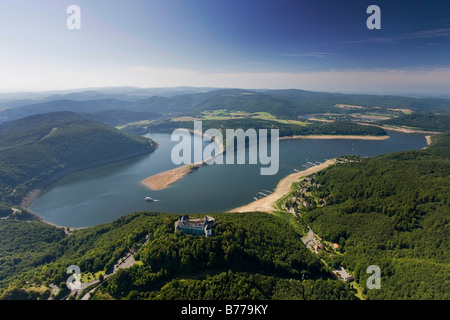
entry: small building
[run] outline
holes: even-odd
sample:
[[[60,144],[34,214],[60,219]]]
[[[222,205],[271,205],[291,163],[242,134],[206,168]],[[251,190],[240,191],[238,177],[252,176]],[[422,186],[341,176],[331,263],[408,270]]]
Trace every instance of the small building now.
[[[183,231],[183,233],[192,235],[197,236],[201,235],[210,236],[212,235],[212,230],[216,225],[215,219],[211,217],[206,215],[202,218],[196,219],[189,219],[188,214],[180,217],[175,223],[175,231]]]
[[[345,269],[342,267],[337,268],[339,269],[334,269],[333,272],[338,278],[344,280],[342,281],[350,282],[354,280],[353,276]]]

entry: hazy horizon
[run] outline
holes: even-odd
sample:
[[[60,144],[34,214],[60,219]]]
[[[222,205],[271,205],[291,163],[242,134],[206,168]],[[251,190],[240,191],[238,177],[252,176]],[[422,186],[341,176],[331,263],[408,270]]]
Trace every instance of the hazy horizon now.
[[[106,86],[104,87],[94,87],[74,88],[54,90],[16,91],[0,91],[0,99],[13,101],[21,99],[30,98],[48,97],[52,95],[63,95],[75,93],[92,92],[102,93],[106,95],[111,94],[127,94],[127,92],[137,90],[153,90],[157,91],[166,90],[168,91],[173,90],[172,92],[179,89],[198,89],[198,93],[220,90],[238,90],[259,91],[261,92],[273,90],[295,90],[322,93],[347,94],[376,95],[387,95],[407,97],[424,98],[450,99],[450,93],[438,93],[434,94],[430,93],[384,91],[374,92],[369,92],[363,91],[359,92],[353,91],[337,91],[315,90],[307,90],[300,88],[295,88],[287,87],[282,89],[266,88],[250,88],[228,87],[208,87],[186,86],[158,87],[117,86]],[[188,94],[190,93],[182,92],[179,94]],[[143,94],[141,95],[145,97],[149,95]]]

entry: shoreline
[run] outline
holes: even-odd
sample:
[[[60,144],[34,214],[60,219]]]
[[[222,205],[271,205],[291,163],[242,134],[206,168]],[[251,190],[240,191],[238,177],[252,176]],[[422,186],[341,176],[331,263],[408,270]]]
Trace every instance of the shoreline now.
[[[20,206],[21,207],[25,209],[29,210],[29,208],[33,203],[39,196],[42,191],[42,189],[40,188],[36,188],[29,192],[22,200]]]
[[[372,136],[352,135],[296,135],[292,136],[284,136],[279,138],[279,140],[300,139],[316,139],[320,140],[337,139],[368,140],[386,140],[390,138],[390,136],[389,135],[377,136]]]
[[[275,210],[274,206],[277,201],[281,198],[287,195],[291,190],[291,186],[293,182],[298,182],[300,178],[304,177],[322,170],[328,167],[336,162],[336,159],[330,159],[318,165],[309,168],[303,171],[296,172],[285,177],[278,183],[274,192],[263,198],[254,201],[246,205],[227,211],[228,212],[235,212],[239,213],[250,212],[272,212]]]
[[[386,126],[371,124],[367,123],[355,122],[360,125],[372,126],[380,128],[386,130],[395,131],[405,133],[415,133],[419,134],[432,135],[438,134],[441,132],[433,131],[429,131],[417,129],[411,129],[395,126]]]
[[[151,189],[157,191],[162,190],[168,188],[172,184],[178,181],[188,174],[196,170],[207,163],[204,162],[193,164],[188,164],[153,175],[141,181],[142,184]]]
[[[421,134],[432,135],[440,133],[441,132],[430,131],[420,130],[410,129],[398,127],[392,127],[384,126],[380,126],[380,128],[387,130],[395,131],[405,133],[412,133]]]
[[[202,166],[208,161],[214,158],[213,157],[199,163],[189,164],[155,174],[142,180],[141,183],[152,190],[157,191],[165,189],[174,183],[180,180],[188,174],[191,173]],[[385,140],[390,138],[389,135],[379,136],[369,136],[347,135],[295,135],[293,136],[288,136],[280,137],[279,140],[298,139],[350,139],[373,140]],[[189,132],[212,139],[212,137],[208,137],[201,133],[190,129],[183,129]],[[219,144],[221,152],[215,156],[222,154],[225,150],[223,145]]]

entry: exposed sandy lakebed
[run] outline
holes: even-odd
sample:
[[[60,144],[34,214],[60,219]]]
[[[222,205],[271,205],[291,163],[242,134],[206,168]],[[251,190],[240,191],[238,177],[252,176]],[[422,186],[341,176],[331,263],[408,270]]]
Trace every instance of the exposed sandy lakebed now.
[[[149,188],[156,191],[166,189],[172,184],[178,181],[188,174],[192,172],[205,164],[205,162],[200,162],[202,163],[189,164],[159,173],[149,177],[143,180],[142,183]],[[293,135],[295,136],[288,136],[280,137],[279,140],[296,139],[347,139],[378,140],[382,140],[389,139],[389,135],[379,136],[369,136],[347,135],[297,135],[299,136]],[[191,130],[186,130],[200,135],[202,134]],[[221,150],[220,154],[225,151],[221,145]]]
[[[181,179],[186,175],[192,172],[205,164],[205,162],[194,164],[189,164],[159,173],[149,177],[143,180],[142,183],[146,186],[153,190],[161,190],[165,189],[174,183]]]
[[[275,210],[274,206],[277,201],[284,196],[288,194],[291,190],[291,185],[295,182],[299,182],[301,178],[317,172],[322,170],[335,163],[335,159],[330,159],[325,162],[302,171],[297,172],[289,175],[282,179],[278,184],[274,192],[269,195],[265,197],[252,202],[244,206],[233,209],[228,212],[271,212]]]
[[[278,138],[281,140],[294,139],[322,139],[326,140],[331,139],[350,139],[355,140],[353,139],[362,140],[384,140],[389,139],[389,135],[377,136],[372,136],[352,135],[296,135],[292,136],[286,136]]]

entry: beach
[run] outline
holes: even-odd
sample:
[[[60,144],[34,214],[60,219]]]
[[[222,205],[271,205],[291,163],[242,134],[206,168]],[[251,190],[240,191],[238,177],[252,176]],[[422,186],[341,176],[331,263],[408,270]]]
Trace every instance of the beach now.
[[[153,190],[161,190],[165,189],[174,183],[181,179],[186,175],[192,172],[202,166],[206,164],[205,162],[194,164],[189,164],[156,174],[147,178],[142,181],[143,184]]]
[[[228,212],[271,212],[275,210],[274,205],[278,200],[290,192],[292,183],[298,182],[300,178],[304,177],[322,170],[335,163],[335,159],[330,159],[325,162],[302,171],[297,172],[289,175],[282,179],[278,184],[274,192],[266,197],[259,199],[244,206],[233,209]]]
[[[211,160],[209,159],[199,163],[193,164],[189,164],[156,174],[145,179],[142,182],[144,185],[153,190],[162,190],[168,188],[172,184],[178,181],[188,174],[192,172],[205,164],[206,161]],[[373,140],[382,140],[389,139],[389,135],[381,136],[369,136],[347,135],[295,135],[293,136],[288,136],[280,137],[279,140],[296,139],[350,139]],[[193,130],[184,129],[195,134],[202,135],[201,132],[197,132]],[[221,148],[220,155],[224,150],[223,145],[219,144]],[[206,137],[210,139],[212,137]]]
[[[222,143],[217,141],[214,137],[209,136],[197,131],[189,129],[181,129],[206,138],[212,141],[218,145],[221,150],[214,156],[201,162],[192,164],[188,164],[169,170],[153,175],[141,181],[142,184],[155,191],[160,190],[166,189],[172,184],[178,181],[188,174],[196,170],[202,166],[206,164],[215,158],[223,153],[225,149]]]
[[[370,123],[356,122],[357,124],[361,125],[372,126],[387,130],[405,133],[412,133],[425,134],[432,135],[437,134],[440,132],[422,130],[418,129],[399,127],[401,126],[394,126],[382,125],[384,126],[371,124]]]
[[[32,204],[39,196],[42,190],[43,189],[36,188],[38,189],[34,189],[27,194],[22,201],[20,205],[23,208],[28,209]]]
[[[350,135],[295,135],[293,136],[288,136],[280,137],[279,140],[296,139],[350,139],[369,140],[384,140],[389,139],[389,135],[377,136],[372,136]]]

